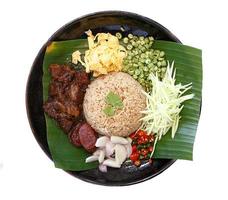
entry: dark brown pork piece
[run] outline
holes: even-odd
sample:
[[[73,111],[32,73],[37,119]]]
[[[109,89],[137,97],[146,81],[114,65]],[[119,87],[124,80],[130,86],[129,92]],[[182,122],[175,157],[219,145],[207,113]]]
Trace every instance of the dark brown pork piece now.
[[[52,78],[49,88],[49,96],[48,100],[44,103],[43,107],[45,112],[52,118],[56,120],[59,125],[64,131],[66,133],[68,133],[72,127],[73,124],[78,121],[79,117],[81,116],[82,110],[82,106],[85,90],[89,83],[89,78],[87,74],[83,71],[77,71],[66,65],[51,64],[49,68],[50,73]]]
[[[58,101],[49,99],[50,100],[46,101],[43,107],[45,112],[52,118],[56,120],[61,128],[67,133],[71,128],[73,124],[74,120],[74,118],[73,117],[69,115],[64,113],[65,107],[64,105],[59,102]]]
[[[82,90],[82,89],[79,84],[78,81],[72,81],[72,82],[65,90],[65,95],[67,98],[67,100],[69,100],[73,102],[78,105],[83,103],[84,96],[85,92],[83,91]]]
[[[72,68],[66,65],[63,65],[61,66],[57,64],[53,64],[49,66],[49,70],[51,74],[53,80],[56,80],[60,82],[67,82],[67,83],[71,82],[75,75],[75,71],[71,69]]]
[[[81,72],[76,72],[75,76],[76,80],[79,80],[78,83],[82,90],[85,91],[85,90],[89,84],[90,82],[88,75],[85,71],[79,71]]]
[[[84,122],[80,127],[78,133],[79,131],[79,137],[81,145],[89,152],[94,152],[96,149],[95,144],[98,136],[97,134],[88,123]]]

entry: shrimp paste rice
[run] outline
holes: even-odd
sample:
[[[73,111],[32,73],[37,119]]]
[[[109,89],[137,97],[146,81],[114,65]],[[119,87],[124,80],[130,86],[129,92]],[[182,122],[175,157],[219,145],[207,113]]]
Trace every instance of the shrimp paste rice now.
[[[114,72],[106,75],[101,76],[95,79],[89,86],[86,91],[83,104],[83,108],[85,117],[87,121],[96,131],[102,135],[113,136],[111,135],[122,136],[127,136],[138,129],[142,123],[138,120],[143,117],[142,110],[145,110],[146,104],[146,98],[144,94],[141,93],[143,89],[141,85],[129,75],[125,73],[121,72]],[[124,108],[116,110],[114,116],[108,116],[103,112],[107,104],[105,100],[110,91],[118,95],[122,99],[123,107]]]

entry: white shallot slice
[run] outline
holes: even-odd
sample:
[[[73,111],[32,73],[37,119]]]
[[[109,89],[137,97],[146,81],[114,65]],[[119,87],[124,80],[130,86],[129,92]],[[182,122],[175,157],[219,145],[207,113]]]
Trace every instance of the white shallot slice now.
[[[114,144],[123,144],[124,145],[129,143],[128,140],[122,137],[116,136],[111,136],[111,142]]]
[[[114,150],[115,148],[115,155],[116,163],[117,161],[120,165],[126,160],[127,156],[127,151],[124,145],[118,144],[116,144]]]
[[[98,158],[99,163],[102,163],[104,161],[105,155],[105,150],[100,150],[100,154]]]
[[[85,162],[87,163],[97,161],[98,160],[98,156],[93,155],[91,156],[86,158]]]
[[[110,157],[114,152],[114,147],[115,145],[110,141],[109,140],[106,144],[105,149],[106,157]]]
[[[101,172],[105,172],[106,174],[107,170],[107,166],[102,164],[99,165],[99,169]]]
[[[103,165],[104,165],[115,168],[120,168],[121,166],[116,160],[112,159],[106,159],[105,161],[104,159]]]
[[[128,141],[130,145],[132,143],[132,139],[129,137],[126,138]]]
[[[130,157],[130,156],[132,152],[132,148],[131,143],[126,144],[125,146],[127,153],[127,158]]]
[[[99,137],[96,141],[95,146],[98,147],[105,147],[106,143],[110,140],[109,139],[107,136],[101,136],[103,137]]]
[[[92,154],[95,156],[99,157],[101,150],[102,149],[98,149]]]

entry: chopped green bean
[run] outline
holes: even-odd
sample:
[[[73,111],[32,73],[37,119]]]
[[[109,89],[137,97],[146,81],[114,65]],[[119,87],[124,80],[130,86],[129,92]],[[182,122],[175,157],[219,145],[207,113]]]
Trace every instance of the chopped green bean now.
[[[137,43],[133,40],[130,41],[132,45],[133,46],[135,47]]]
[[[149,42],[149,38],[147,38],[149,37],[145,38],[145,43],[148,44]]]
[[[140,78],[138,80],[141,85],[144,81],[144,79]]]
[[[155,51],[152,46],[154,40],[153,36],[147,37],[142,36],[138,37],[128,33],[127,37],[123,37],[121,33],[116,33],[116,35],[120,40],[121,38],[121,44],[125,46],[127,50],[127,56],[128,57],[124,58],[122,71],[123,71],[129,74],[143,86],[145,90],[150,92],[152,89],[152,83],[149,77],[151,73],[157,74],[157,75],[161,80],[164,76],[166,71],[166,65],[167,65],[165,57],[165,52],[157,49]]]
[[[123,41],[126,45],[129,41],[129,40],[126,36],[124,39],[123,37]]]
[[[140,76],[140,70],[138,69],[136,69],[134,74],[138,76],[139,74]]]
[[[127,57],[128,60],[131,60],[132,58],[131,54],[130,56],[129,54]]]
[[[165,55],[164,51],[161,51],[160,53],[160,57],[163,57]]]
[[[129,44],[128,46],[127,44],[127,49],[130,50],[134,47],[133,46]]]
[[[138,66],[138,64],[134,63],[133,62],[133,67],[137,68]]]
[[[161,64],[163,67],[166,66],[166,61],[164,59]]]
[[[143,58],[147,57],[146,56],[143,52],[140,57]]]
[[[144,51],[145,53],[146,49],[143,45],[141,49],[143,53]]]
[[[166,72],[166,68],[164,66],[162,69],[162,72]]]
[[[137,36],[133,36],[133,38],[135,41],[139,39],[138,38]]]
[[[148,71],[148,67],[144,67],[143,69],[146,73]]]
[[[137,79],[138,77],[135,73],[133,76],[134,79]]]
[[[133,38],[133,35],[132,34],[128,34],[128,38],[131,39]]]
[[[154,64],[158,63],[157,62],[157,59],[155,57],[152,62]]]
[[[154,67],[154,65],[155,64],[151,63],[147,65],[149,66],[148,67],[149,69]]]
[[[122,34],[118,32],[117,31],[116,36],[119,40],[120,39],[122,38]]]
[[[147,65],[151,63],[151,60],[150,59],[146,59],[145,61],[145,65],[146,63]]]
[[[135,74],[134,73],[134,71],[132,70],[128,70],[128,73],[131,75]]]
[[[149,44],[145,44],[145,48],[148,49],[150,48]]]
[[[145,45],[145,41],[141,41],[140,43],[142,46]]]

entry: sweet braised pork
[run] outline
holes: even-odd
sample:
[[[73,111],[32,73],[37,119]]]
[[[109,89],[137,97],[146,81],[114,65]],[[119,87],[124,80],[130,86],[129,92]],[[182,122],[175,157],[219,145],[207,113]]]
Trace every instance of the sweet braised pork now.
[[[89,83],[89,78],[85,71],[77,71],[66,65],[62,65],[52,64],[49,68],[50,73],[52,79],[49,88],[49,96],[48,100],[44,103],[43,107],[45,112],[52,118],[56,120],[60,127],[67,133],[69,132],[75,122],[77,122],[82,113],[82,106],[85,90]]]

